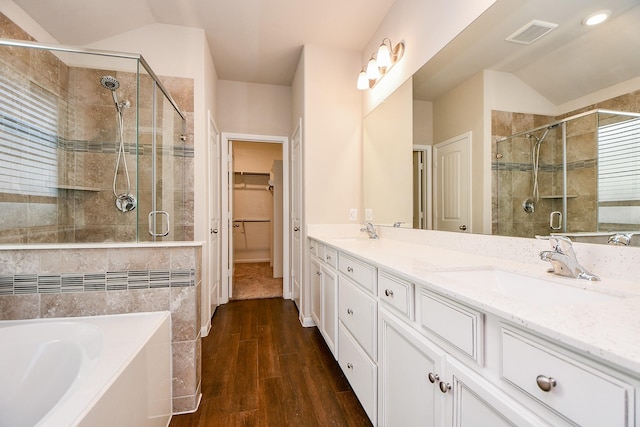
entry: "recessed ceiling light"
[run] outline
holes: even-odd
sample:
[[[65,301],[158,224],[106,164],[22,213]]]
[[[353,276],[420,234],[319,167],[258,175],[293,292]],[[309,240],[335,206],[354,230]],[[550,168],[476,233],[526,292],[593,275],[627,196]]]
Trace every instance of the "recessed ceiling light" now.
[[[611,14],[611,10],[600,10],[588,16],[582,20],[583,25],[592,26],[598,25],[605,21],[609,18]]]

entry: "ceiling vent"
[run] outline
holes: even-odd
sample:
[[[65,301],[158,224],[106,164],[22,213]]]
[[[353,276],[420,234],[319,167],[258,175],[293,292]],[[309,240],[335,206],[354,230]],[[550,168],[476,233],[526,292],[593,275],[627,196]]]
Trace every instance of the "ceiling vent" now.
[[[558,24],[537,20],[533,20],[506,38],[506,41],[522,44],[530,44],[542,37],[558,26]]]

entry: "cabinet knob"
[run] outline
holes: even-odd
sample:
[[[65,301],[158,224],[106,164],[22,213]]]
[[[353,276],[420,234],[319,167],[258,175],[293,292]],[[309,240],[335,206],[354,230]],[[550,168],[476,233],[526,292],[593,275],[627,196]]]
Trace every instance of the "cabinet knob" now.
[[[347,310],[347,314],[352,315],[353,315],[353,310],[349,308]]]
[[[388,297],[393,297],[394,293],[393,294],[393,290],[389,289],[385,289],[385,295]]]
[[[428,372],[428,378],[429,380],[432,384],[439,380],[439,376],[436,374],[430,372],[429,374]]]
[[[347,272],[351,273],[353,272],[353,268],[351,267],[347,267]]]
[[[556,387],[557,383],[555,379],[551,377],[543,376],[545,375],[538,375],[536,379],[536,382],[538,386],[542,391],[547,392],[551,391],[552,388]]]
[[[349,369],[353,369],[353,364],[351,363],[347,363],[347,368]]]
[[[218,234],[218,229],[212,229],[214,228],[210,229],[210,234]]]
[[[461,225],[463,226],[459,226],[459,229],[462,231],[466,231],[467,229],[466,225]]]
[[[442,393],[446,393],[451,389],[451,385],[448,383],[440,382],[439,385],[440,390]]]
[[[326,258],[327,261],[330,261],[331,260],[331,256],[327,255]]]
[[[319,271],[316,271],[316,273],[319,277],[320,276],[323,274]]]
[[[297,227],[295,227],[292,229],[296,232],[300,230],[300,228],[296,226]]]

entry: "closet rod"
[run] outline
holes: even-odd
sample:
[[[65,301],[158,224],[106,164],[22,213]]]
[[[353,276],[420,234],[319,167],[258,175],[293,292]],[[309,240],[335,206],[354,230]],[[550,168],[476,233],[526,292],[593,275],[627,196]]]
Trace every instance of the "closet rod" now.
[[[235,171],[234,174],[238,175],[257,176],[270,176],[270,173],[268,172],[251,172]]]

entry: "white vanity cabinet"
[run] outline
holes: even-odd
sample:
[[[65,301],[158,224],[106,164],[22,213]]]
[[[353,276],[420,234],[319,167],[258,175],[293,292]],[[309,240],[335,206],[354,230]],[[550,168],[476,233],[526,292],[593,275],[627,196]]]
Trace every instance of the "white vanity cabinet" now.
[[[333,355],[337,358],[337,335],[338,331],[337,308],[337,287],[338,283],[336,270],[338,257],[337,252],[334,248],[327,246],[314,240],[310,240],[309,248],[311,256],[310,265],[310,282],[311,316],[324,338]]]
[[[340,252],[338,261],[339,277],[339,293],[338,312],[339,326],[338,361],[343,371],[365,411],[374,425],[376,424],[377,404],[377,325],[378,304],[375,297],[376,283],[376,268],[367,263],[346,254]]]

